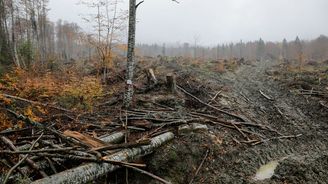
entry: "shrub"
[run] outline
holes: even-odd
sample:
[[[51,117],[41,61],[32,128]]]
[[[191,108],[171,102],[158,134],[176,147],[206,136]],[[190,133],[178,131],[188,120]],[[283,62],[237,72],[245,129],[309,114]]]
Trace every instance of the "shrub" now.
[[[96,97],[101,96],[103,89],[100,80],[96,78],[92,77],[85,77],[80,80],[76,79],[75,79],[70,83],[67,84],[63,86],[63,90],[60,93],[58,97],[58,101],[61,106],[68,108],[72,108],[84,110],[92,110],[92,106],[94,101]]]
[[[7,74],[1,79],[0,84],[0,89],[5,90],[10,93],[31,100],[39,101],[45,103],[45,102],[54,104],[58,104],[63,107],[72,109],[81,110],[92,110],[93,101],[97,96],[101,96],[103,89],[101,83],[99,79],[93,76],[85,77],[80,77],[75,71],[67,73],[63,72],[61,73],[47,72],[43,73],[33,72],[28,72],[24,70],[20,69],[15,69],[15,70]]]

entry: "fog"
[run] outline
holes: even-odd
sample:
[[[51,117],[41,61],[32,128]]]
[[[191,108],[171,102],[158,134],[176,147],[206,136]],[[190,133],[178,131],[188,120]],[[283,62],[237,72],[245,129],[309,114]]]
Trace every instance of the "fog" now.
[[[260,37],[267,41],[280,41],[284,38],[290,40],[294,40],[296,36],[306,40],[317,37],[322,34],[328,35],[328,1],[326,0],[180,0],[180,4],[167,0],[147,0],[138,8],[137,43],[181,43],[186,42],[193,43],[196,37],[198,44],[206,45],[213,45],[219,43],[236,42],[240,40],[247,41],[260,39]],[[49,15],[51,20],[55,21],[61,19],[78,23],[85,30],[91,30],[90,25],[85,24],[82,20],[80,15],[88,13],[90,10],[78,4],[79,0],[50,0],[50,10]],[[127,0],[121,5],[122,9],[128,9]]]

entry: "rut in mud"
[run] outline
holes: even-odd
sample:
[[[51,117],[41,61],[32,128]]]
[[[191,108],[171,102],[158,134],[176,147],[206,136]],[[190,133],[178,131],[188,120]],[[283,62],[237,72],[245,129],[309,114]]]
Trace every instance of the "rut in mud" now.
[[[240,148],[229,154],[235,154],[228,160],[224,158],[228,155],[223,155],[221,165],[227,164],[231,166],[222,172],[232,173],[236,176],[235,181],[236,183],[244,181],[250,182],[250,177],[254,174],[254,170],[264,164],[276,160],[282,160],[276,171],[276,174],[269,183],[288,181],[286,182],[304,183],[313,182],[324,183],[328,181],[326,175],[328,171],[323,167],[327,160],[327,138],[328,126],[327,111],[321,108],[318,102],[305,99],[304,97],[292,94],[286,86],[274,80],[267,74],[277,63],[269,61],[264,62],[259,62],[252,66],[251,65],[245,66],[238,70],[231,81],[234,82],[232,97],[235,101],[236,108],[241,109],[244,114],[262,124],[268,125],[275,129],[283,135],[303,135],[295,139],[285,139],[270,141],[258,146]],[[241,160],[241,164],[228,164],[229,160],[233,163],[236,160]],[[259,92],[261,91],[272,98],[272,100],[267,99]],[[317,162],[317,160],[323,160],[323,162]],[[294,164],[292,167],[289,162]]]
[[[230,89],[223,94],[221,99],[222,107],[226,107],[247,117],[250,121],[270,127],[280,133],[281,136],[296,136],[298,138],[269,140],[261,144],[253,146],[246,144],[236,144],[234,136],[222,127],[210,127],[209,133],[185,135],[181,137],[161,150],[148,160],[149,167],[157,174],[175,183],[188,183],[193,176],[207,149],[206,146],[199,146],[203,144],[211,148],[211,155],[207,159],[202,169],[195,179],[194,183],[314,183],[326,183],[328,179],[328,152],[327,148],[328,118],[327,110],[322,108],[318,102],[292,93],[286,85],[274,79],[269,73],[278,63],[271,61],[264,61],[248,65],[242,65],[236,72],[230,72],[214,77],[216,81],[226,86]],[[258,169],[263,165],[273,161],[279,161],[272,178],[261,181],[255,181],[254,177]],[[280,136],[261,132],[255,129],[253,131],[263,135],[263,139]],[[214,136],[220,141],[212,141]]]

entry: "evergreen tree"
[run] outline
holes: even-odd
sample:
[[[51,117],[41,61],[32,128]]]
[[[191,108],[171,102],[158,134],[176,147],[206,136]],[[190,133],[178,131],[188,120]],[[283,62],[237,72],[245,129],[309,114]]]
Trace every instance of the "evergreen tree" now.
[[[256,54],[258,60],[263,60],[265,55],[265,43],[262,39],[261,37],[260,39],[257,43],[257,47]]]
[[[288,56],[288,43],[286,39],[283,39],[282,46],[282,56],[285,60]]]

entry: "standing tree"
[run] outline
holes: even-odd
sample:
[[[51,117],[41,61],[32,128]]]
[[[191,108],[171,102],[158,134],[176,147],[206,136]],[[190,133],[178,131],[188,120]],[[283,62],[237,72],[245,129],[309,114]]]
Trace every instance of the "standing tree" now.
[[[242,40],[240,40],[239,47],[239,58],[242,58],[243,56],[243,50],[244,44]]]
[[[118,9],[119,0],[84,0],[81,2],[90,8],[94,8],[97,12],[96,15],[92,14],[88,17],[83,17],[83,19],[89,23],[92,23],[95,29],[96,34],[91,34],[89,41],[92,46],[96,49],[98,57],[101,63],[101,68],[103,76],[105,82],[110,68],[112,68],[113,62],[113,50],[115,46],[115,42],[118,38],[118,32],[123,30],[123,22],[126,18],[125,12],[119,12]]]
[[[301,71],[303,64],[304,60],[303,51],[303,47],[301,42],[298,36],[297,36],[294,42],[295,51],[296,53],[296,57],[298,57],[299,64],[299,68]]]
[[[194,38],[194,50],[193,55],[195,60],[197,57],[197,51],[198,43],[200,39],[200,36],[199,35],[195,35]]]
[[[265,53],[265,43],[262,39],[261,37],[260,39],[257,43],[257,47],[256,54],[258,60],[262,61],[264,59]]]
[[[229,59],[232,60],[234,56],[233,51],[234,44],[232,43],[230,43],[229,46]]]
[[[129,0],[129,19],[128,38],[128,42],[127,61],[126,82],[127,88],[126,86],[126,91],[124,99],[124,105],[126,108],[130,107],[134,91],[133,86],[134,67],[135,63],[135,54],[134,52],[135,48],[135,44],[136,24],[136,8],[137,10],[136,0]],[[143,1],[138,4],[139,6]]]
[[[328,37],[323,35],[321,35],[316,39],[315,39],[311,45],[312,51],[312,59],[321,60],[328,59]]]
[[[282,46],[282,55],[283,59],[287,59],[288,57],[288,43],[286,39],[283,39]]]
[[[126,80],[126,91],[124,97],[124,107],[129,108],[131,104],[133,96],[134,91],[133,86],[133,81],[135,62],[135,52],[134,54],[135,46],[136,25],[136,11],[139,5],[145,1],[142,1],[137,4],[136,5],[136,0],[129,0],[129,18],[128,39],[128,44],[127,59]],[[175,0],[171,0],[173,1],[178,3],[179,2]]]
[[[4,64],[9,64],[8,62],[10,59],[11,55],[9,42],[7,26],[6,17],[5,4],[4,0],[0,0],[0,62],[1,64],[6,63]]]
[[[15,12],[16,14],[15,8],[16,10],[15,5],[13,1],[9,1],[11,2],[10,4],[11,20],[11,22],[12,26],[11,24],[12,31],[11,29],[12,46],[13,60],[17,67],[21,67],[21,66],[18,55],[17,48],[16,30],[15,27],[16,29],[16,21]]]
[[[215,57],[216,55],[216,60],[219,60],[220,56],[220,45],[219,44],[217,45],[215,51],[216,49],[216,54]]]

